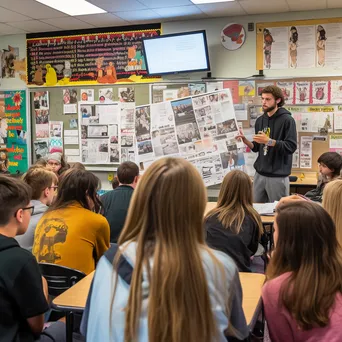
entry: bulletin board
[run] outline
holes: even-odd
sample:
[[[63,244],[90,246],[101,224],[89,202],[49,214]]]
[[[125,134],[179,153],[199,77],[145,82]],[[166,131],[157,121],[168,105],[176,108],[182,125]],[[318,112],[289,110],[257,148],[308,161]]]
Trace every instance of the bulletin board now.
[[[284,61],[286,58],[288,61],[288,66],[277,67],[274,69],[295,68],[304,67],[308,68],[317,67],[324,67],[325,63],[317,63],[319,50],[325,51],[326,38],[325,34],[328,28],[324,25],[331,24],[337,24],[331,28],[331,35],[327,31],[329,40],[337,45],[341,44],[338,32],[342,29],[342,18],[326,18],[324,19],[319,19],[273,22],[264,22],[256,24],[256,70],[263,70],[269,68],[265,62],[264,64],[265,53],[274,54],[274,43],[282,41],[283,45],[282,50],[276,51],[277,56],[273,54],[272,58],[278,58]],[[311,49],[310,53],[304,51],[309,59],[313,57],[314,65],[301,66],[296,64],[292,65],[290,53],[292,46],[289,45],[294,44],[292,49],[296,51],[295,56],[297,61],[297,53],[300,54],[298,47],[302,46],[306,43],[306,49]],[[294,30],[298,35],[294,40],[291,34],[292,27],[299,30]],[[319,38],[320,34],[318,28],[319,25],[324,30],[324,34]],[[312,35],[314,40],[310,47],[308,41]],[[332,61],[330,62],[340,64],[341,60]],[[277,37],[273,37],[272,28],[276,33]],[[328,62],[326,66],[336,67]],[[311,32],[308,31],[311,26]],[[288,48],[284,47],[288,44]],[[282,31],[282,28],[287,30]],[[299,40],[302,36],[302,41]],[[342,58],[340,55],[338,58]]]
[[[342,93],[341,95],[341,99],[338,98],[339,95],[333,95],[332,82],[336,84],[342,83],[342,76],[337,77],[315,77],[295,78],[264,80],[257,81],[256,84],[257,93],[260,93],[264,86],[272,84],[277,85],[282,89],[285,96],[289,96],[290,100],[293,96],[293,103],[285,102],[285,107],[290,111],[295,118],[296,115],[296,111],[300,112],[300,108],[304,106],[312,110],[312,114],[317,113],[332,113],[334,108],[339,112],[342,108]],[[335,121],[334,126],[331,132],[318,131],[316,132],[298,132],[298,147],[300,147],[302,137],[312,137],[312,145],[311,168],[292,167],[292,171],[296,172],[318,172],[317,161],[322,153],[330,151],[330,137],[333,135],[342,138],[341,130],[335,131]],[[309,103],[301,104],[297,103],[299,100],[301,95],[298,91],[299,87],[302,91],[305,84],[307,84],[307,102]],[[323,92],[328,93],[328,98],[324,100],[320,100],[318,95],[316,89],[325,87]],[[292,95],[286,86],[294,82],[294,92]],[[260,105],[260,96],[254,100]],[[323,85],[324,87],[318,86],[316,85]],[[316,108],[318,112],[314,112]],[[321,101],[326,103],[319,103]],[[309,115],[311,113],[305,113]]]
[[[149,103],[149,84],[120,84],[118,85],[92,86],[53,87],[47,87],[31,88],[29,89],[30,95],[30,104],[31,126],[32,140],[33,144],[32,153],[32,159],[34,163],[36,160],[34,143],[44,139],[37,139],[36,134],[36,114],[34,104],[34,96],[36,92],[48,92],[49,110],[49,122],[54,121],[63,123],[63,131],[68,130],[73,130],[79,132],[80,122],[78,122],[78,127],[70,127],[70,120],[78,120],[78,112],[71,114],[64,114],[63,90],[68,89],[70,91],[75,89],[77,92],[77,97],[78,101],[81,101],[81,90],[86,89],[94,89],[94,101],[99,101],[99,90],[106,88],[111,88],[113,91],[113,101],[119,101],[119,96],[118,92],[120,88],[130,87],[134,88],[136,105],[141,105]],[[64,141],[63,145],[63,149],[79,149],[79,144],[65,144],[65,136],[63,136]],[[93,170],[97,170],[102,171],[106,170],[110,167],[108,166],[96,164],[90,168]],[[79,134],[76,136],[80,139]]]

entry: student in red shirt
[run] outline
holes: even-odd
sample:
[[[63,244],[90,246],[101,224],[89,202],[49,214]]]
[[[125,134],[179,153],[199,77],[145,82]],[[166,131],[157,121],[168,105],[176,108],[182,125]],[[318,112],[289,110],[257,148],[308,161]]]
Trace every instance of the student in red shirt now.
[[[266,319],[272,342],[301,342],[308,341],[313,342],[324,341],[335,342],[342,341],[342,251],[336,237],[335,225],[327,212],[318,204],[308,201],[302,201],[280,205],[276,214],[274,228],[274,235],[275,249],[266,273],[267,281],[262,291]]]

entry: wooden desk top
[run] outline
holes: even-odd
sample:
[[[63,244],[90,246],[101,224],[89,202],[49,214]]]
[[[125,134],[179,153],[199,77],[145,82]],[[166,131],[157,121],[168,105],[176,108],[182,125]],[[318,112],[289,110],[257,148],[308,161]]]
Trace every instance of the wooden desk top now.
[[[265,279],[264,274],[248,273],[244,273],[240,272],[239,274],[243,292],[243,308],[248,326],[255,323],[254,321],[256,317],[260,312],[258,305],[260,308],[261,289]],[[92,272],[87,276],[62,294],[54,299],[53,302],[54,306],[60,309],[67,309],[73,311],[83,311],[85,307],[87,298],[93,277],[95,272]]]
[[[265,224],[273,224],[274,222],[274,216],[261,216],[262,223]],[[217,202],[207,202],[207,205],[205,211],[205,215],[211,210],[216,207]]]

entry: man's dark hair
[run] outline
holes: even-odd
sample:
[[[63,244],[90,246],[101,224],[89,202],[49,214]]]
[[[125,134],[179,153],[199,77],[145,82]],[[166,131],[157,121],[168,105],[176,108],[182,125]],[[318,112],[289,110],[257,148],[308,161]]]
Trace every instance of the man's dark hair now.
[[[118,179],[121,184],[132,184],[135,178],[135,177],[139,176],[139,168],[135,163],[128,161],[120,164],[117,170],[117,175]]]
[[[284,104],[285,103],[283,91],[278,87],[273,85],[265,87],[261,92],[261,96],[263,94],[272,94],[276,100],[280,99],[280,101],[277,105],[278,107],[282,107]]]
[[[4,226],[8,224],[11,218],[18,209],[23,208],[29,204],[31,197],[31,188],[25,182],[20,179],[4,175],[0,175],[0,226]]]
[[[318,163],[321,163],[327,166],[329,169],[334,170],[333,174],[335,175],[333,176],[339,176],[342,166],[342,157],[339,153],[335,152],[324,152],[318,159]]]

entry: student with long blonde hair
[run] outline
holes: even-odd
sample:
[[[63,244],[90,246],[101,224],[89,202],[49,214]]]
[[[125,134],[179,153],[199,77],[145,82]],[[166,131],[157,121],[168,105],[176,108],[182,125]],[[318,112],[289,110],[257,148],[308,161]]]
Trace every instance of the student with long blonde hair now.
[[[298,201],[280,205],[277,209],[274,226],[274,238],[275,248],[266,272],[267,280],[262,292],[265,314],[272,342],[311,341],[342,341],[342,258],[341,249],[336,238],[335,226],[329,214],[319,205],[309,201]]]
[[[329,213],[333,220],[335,224],[336,228],[337,239],[342,247],[342,179],[337,179],[327,184],[323,192],[323,206],[328,213]]]
[[[166,342],[197,342],[226,341],[225,335],[228,330],[242,339],[249,335],[242,309],[242,297],[238,271],[232,260],[226,254],[209,249],[205,243],[203,227],[203,216],[206,205],[206,191],[202,180],[197,170],[186,160],[179,158],[164,158],[155,162],[146,170],[133,194],[125,225],[119,239],[98,263],[83,318],[81,330],[88,342],[103,341],[129,342],[133,341]]]
[[[206,240],[209,246],[224,252],[232,257],[236,263],[240,271],[246,272],[250,272],[251,257],[257,250],[260,237],[262,233],[262,224],[260,216],[253,207],[253,202],[252,183],[250,177],[245,173],[239,170],[234,170],[226,175],[221,186],[217,204],[217,207],[208,212],[205,218]]]

